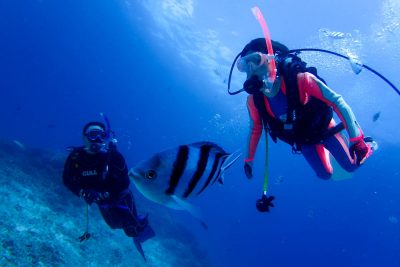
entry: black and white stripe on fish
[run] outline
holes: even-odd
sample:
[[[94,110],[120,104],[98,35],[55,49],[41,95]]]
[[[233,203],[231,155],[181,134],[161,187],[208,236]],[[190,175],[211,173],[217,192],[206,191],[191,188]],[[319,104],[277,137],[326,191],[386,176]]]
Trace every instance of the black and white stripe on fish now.
[[[192,144],[183,145],[157,153],[147,160],[143,161],[130,170],[129,174],[139,191],[148,198],[163,205],[176,209],[182,209],[176,202],[176,197],[185,199],[203,192],[208,186],[213,184],[217,181],[222,183],[224,172],[240,157],[239,153],[230,154],[216,144],[208,142],[200,142]]]
[[[205,144],[201,146],[200,151],[200,156],[197,164],[197,168],[189,183],[187,188],[183,196],[185,198],[187,198],[191,193],[192,192],[204,173],[207,166],[207,162],[209,157],[211,148],[212,148],[210,144]]]
[[[167,190],[166,189],[166,194],[170,194],[168,195],[174,194],[176,186],[178,185],[179,181],[179,180],[183,174],[184,170],[185,170],[188,158],[189,150],[188,146],[184,145],[185,146],[180,146],[178,152],[177,157],[174,163],[173,162],[173,167],[171,175],[169,179],[169,186]]]
[[[222,151],[217,153],[216,152],[214,159],[212,163],[212,167],[207,179],[204,183],[202,189],[196,194],[200,194],[210,183],[211,180],[213,185],[220,177],[221,171],[221,167],[224,162],[229,155],[223,149],[212,143],[201,142],[189,145],[185,145],[179,146],[178,152],[175,160],[173,164],[173,168],[169,180],[169,186],[167,190],[166,189],[166,194],[174,194],[179,181],[184,173],[187,164],[190,148],[191,147],[199,147],[199,151],[199,155],[196,155],[197,151],[192,151],[195,155],[198,159],[195,171],[189,182],[185,191],[182,196],[183,198],[187,198],[193,191],[205,172],[210,160],[210,152],[212,148]]]

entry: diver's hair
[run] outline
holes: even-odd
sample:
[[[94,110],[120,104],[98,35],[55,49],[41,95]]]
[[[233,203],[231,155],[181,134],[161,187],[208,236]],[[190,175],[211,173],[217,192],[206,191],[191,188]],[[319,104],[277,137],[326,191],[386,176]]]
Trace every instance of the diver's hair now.
[[[97,126],[101,127],[105,132],[106,130],[106,126],[101,122],[94,121],[92,122],[88,122],[83,128],[83,135],[85,135],[88,128],[92,126]]]
[[[250,53],[251,52],[259,52],[267,54],[268,53],[265,38],[256,38],[249,42],[244,48],[241,53],[242,57]],[[277,41],[271,40],[272,46],[274,53],[278,53],[285,54],[289,52],[289,48],[283,44]]]

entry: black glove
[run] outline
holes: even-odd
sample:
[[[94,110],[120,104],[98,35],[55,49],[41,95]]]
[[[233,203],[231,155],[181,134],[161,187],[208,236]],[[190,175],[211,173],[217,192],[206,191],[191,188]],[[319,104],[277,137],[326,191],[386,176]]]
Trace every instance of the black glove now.
[[[244,166],[244,170],[245,174],[248,179],[252,179],[253,177],[252,162],[245,162]]]
[[[80,192],[80,197],[82,198],[90,205],[95,202],[96,203],[107,198],[108,198],[109,195],[108,192],[102,193],[96,191],[91,189],[82,189]]]

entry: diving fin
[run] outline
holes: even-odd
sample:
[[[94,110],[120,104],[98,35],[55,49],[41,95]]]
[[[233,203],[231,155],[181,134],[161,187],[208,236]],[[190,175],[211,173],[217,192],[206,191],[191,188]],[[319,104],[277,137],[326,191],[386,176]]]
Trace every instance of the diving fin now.
[[[142,243],[154,237],[155,237],[155,233],[151,226],[149,225],[147,225],[139,234],[138,236],[134,237],[133,238],[134,243],[137,250],[141,255],[143,258],[146,263],[147,261],[146,256],[145,256],[143,248],[141,243]]]
[[[340,165],[332,155],[330,155],[331,164],[333,169],[333,173],[331,179],[334,181],[338,181],[350,179],[353,177],[352,173],[348,172],[340,166]]]
[[[147,261],[147,260],[145,256],[144,251],[142,247],[142,245],[140,241],[140,238],[138,237],[133,237],[133,241],[137,250],[141,255],[146,263]]]
[[[363,68],[363,64],[362,63],[357,56],[353,55],[349,55],[349,60],[351,67],[353,71],[356,75],[360,73],[361,72]]]
[[[155,232],[154,231],[150,225],[147,225],[139,234],[136,238],[142,243],[156,236]]]

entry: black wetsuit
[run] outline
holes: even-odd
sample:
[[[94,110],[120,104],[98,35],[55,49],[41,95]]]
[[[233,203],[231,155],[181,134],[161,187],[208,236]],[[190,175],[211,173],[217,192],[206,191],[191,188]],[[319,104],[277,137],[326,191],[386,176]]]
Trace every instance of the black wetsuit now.
[[[87,153],[82,146],[74,149],[68,157],[65,163],[63,175],[63,181],[65,186],[76,195],[80,196],[81,190],[92,190],[109,196],[102,200],[97,202],[102,215],[107,224],[113,229],[122,228],[127,236],[134,237],[138,235],[147,224],[147,220],[139,220],[138,217],[132,193],[129,187],[130,182],[128,175],[128,170],[123,156],[114,148],[107,153],[103,152],[92,154]]]

